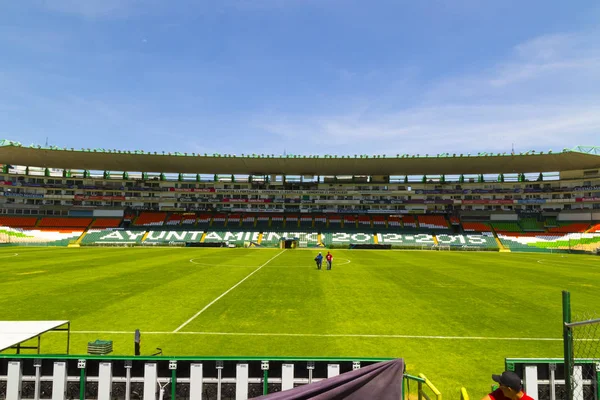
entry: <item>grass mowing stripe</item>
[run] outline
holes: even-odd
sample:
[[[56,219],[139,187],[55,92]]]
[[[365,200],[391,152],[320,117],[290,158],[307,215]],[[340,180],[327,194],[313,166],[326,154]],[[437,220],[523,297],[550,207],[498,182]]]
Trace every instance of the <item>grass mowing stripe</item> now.
[[[187,325],[200,315],[207,309],[223,297],[242,283],[269,263],[276,258],[285,252],[285,250],[283,250],[253,271],[237,283],[211,302],[189,319],[174,330],[175,334]]]
[[[250,332],[248,333],[240,332],[169,332],[150,331],[143,334],[156,335],[203,335],[226,336],[268,336],[311,337],[336,337],[359,338],[381,338],[404,339],[430,339],[453,340],[491,340],[500,341],[504,340],[509,341],[562,341],[562,338],[522,337],[507,337],[461,336],[438,336],[416,335],[370,334],[327,334],[295,333],[256,333]],[[72,334],[122,334],[131,335],[132,331],[71,331]]]

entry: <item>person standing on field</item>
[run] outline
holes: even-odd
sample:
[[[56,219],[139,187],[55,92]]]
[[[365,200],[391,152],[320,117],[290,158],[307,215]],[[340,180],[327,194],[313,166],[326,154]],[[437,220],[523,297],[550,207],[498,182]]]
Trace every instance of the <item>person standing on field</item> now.
[[[322,262],[323,258],[322,254],[319,251],[319,254],[315,257],[314,261],[315,260],[317,267],[318,270],[320,270],[322,266]]]
[[[328,252],[326,256],[327,268],[327,270],[331,270],[332,266],[332,261],[333,257],[329,251]]]

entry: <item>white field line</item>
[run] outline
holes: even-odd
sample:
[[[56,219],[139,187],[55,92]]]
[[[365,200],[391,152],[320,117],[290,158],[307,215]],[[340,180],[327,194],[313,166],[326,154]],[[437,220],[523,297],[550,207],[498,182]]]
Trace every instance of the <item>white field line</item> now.
[[[310,337],[353,338],[380,338],[403,339],[427,339],[450,340],[509,341],[562,341],[562,338],[547,338],[509,337],[462,336],[444,336],[422,335],[405,335],[383,334],[315,334],[293,333],[253,333],[231,332],[148,332],[143,331],[144,334],[155,335],[194,335],[217,336],[267,336],[290,337]],[[133,335],[133,331],[71,331],[72,334],[120,334]]]
[[[199,311],[189,319],[174,330],[173,333],[177,333],[178,332],[187,325],[200,315],[211,306],[250,277],[272,261],[273,260],[285,252],[287,250],[283,250],[260,266],[245,277],[233,286],[219,296]]]

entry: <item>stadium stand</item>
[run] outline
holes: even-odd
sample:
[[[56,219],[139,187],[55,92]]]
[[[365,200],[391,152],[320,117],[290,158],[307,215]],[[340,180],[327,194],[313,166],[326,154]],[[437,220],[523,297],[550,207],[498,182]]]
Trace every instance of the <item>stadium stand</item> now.
[[[228,229],[232,230],[236,230],[240,228],[241,215],[237,214],[229,214],[227,220],[226,225]]]
[[[327,226],[329,230],[337,231],[341,231],[342,229],[342,216],[340,215],[329,215],[328,218],[328,222]]]
[[[519,223],[521,227],[524,232],[532,231],[537,232],[543,232],[545,231],[544,222],[542,221],[538,221],[537,219],[533,218],[524,218],[519,221]]]
[[[310,215],[302,215],[300,218],[300,227],[304,228],[304,229],[313,227],[313,217]]]
[[[140,244],[144,235],[145,235],[146,231],[113,230],[89,229],[87,233],[81,241],[82,245],[114,244],[118,245],[131,244]]]
[[[52,230],[29,229],[5,227],[0,227],[0,234],[5,243],[28,244],[41,244],[49,246],[67,246],[70,242],[78,239],[84,231],[73,228],[74,229]]]
[[[402,221],[401,217],[394,215],[390,215],[387,220],[387,227],[390,229],[397,229],[402,228]]]
[[[496,221],[489,223],[496,232],[522,232],[521,228],[517,222],[494,222]]]
[[[166,220],[166,224],[164,225],[171,226],[176,226],[181,225],[182,219],[183,221],[183,217],[181,214],[177,213],[172,213],[170,214],[169,214]]]
[[[376,230],[384,229],[383,230],[387,229],[388,224],[385,218],[385,216],[381,215],[374,215],[372,221],[373,219],[373,228]]]
[[[186,242],[199,242],[203,235],[204,231],[194,231],[172,230],[170,231],[149,231],[147,237],[143,242],[144,244],[161,243]]]
[[[277,230],[282,230],[284,227],[284,216],[281,214],[276,214],[278,215],[273,215],[271,218],[271,224],[270,229]]]
[[[200,228],[204,229],[208,229],[211,224],[212,218],[213,217],[209,214],[200,214],[197,219],[197,227]],[[223,223],[224,219],[220,221]]]
[[[245,214],[242,219],[242,227],[247,230],[248,229],[253,229],[255,226],[256,220],[256,216],[253,214]]]
[[[558,226],[549,228],[547,232],[556,233],[581,233],[586,231],[590,227],[590,223],[572,222],[560,222]]]
[[[182,216],[182,225],[187,226],[191,226],[196,224],[196,220],[197,218],[195,213],[184,213]]]
[[[32,217],[10,216],[0,216],[0,226],[20,228],[34,227],[37,223],[38,219],[37,217]]]
[[[383,233],[381,234],[377,234],[377,242],[380,244],[389,244],[396,247],[408,247],[415,248],[430,247],[435,245],[435,243],[433,235],[424,233],[407,234],[393,233]]]
[[[498,249],[497,243],[492,233],[476,234],[470,234],[466,235],[458,234],[437,234],[436,237],[439,246],[447,245],[456,248],[471,248],[494,249]]]
[[[42,228],[85,228],[89,226],[92,221],[92,218],[78,218],[74,217],[70,218],[50,217],[44,217],[38,223],[37,227]]]
[[[324,215],[316,215],[314,218],[314,225],[315,229],[326,229],[327,227],[327,217]]]
[[[358,228],[356,229],[370,229],[374,226],[372,226],[372,222],[369,216],[367,215],[360,215],[359,214],[357,224],[358,222]]]
[[[592,227],[587,231],[592,233],[596,232],[600,232],[600,224],[596,224],[592,226]]]
[[[297,230],[299,225],[298,224],[299,219],[297,215],[286,215],[285,218],[285,226],[287,230]]]
[[[450,216],[449,220],[452,225],[460,225],[460,219],[456,216]]]
[[[267,214],[259,214],[257,217],[256,228],[259,230],[269,229],[270,221],[270,216]]]
[[[212,223],[210,224],[211,228],[216,229],[225,229],[225,226],[227,218],[227,214],[222,213],[218,213],[217,215],[216,213],[212,219]],[[200,225],[200,220],[199,223]]]
[[[438,230],[448,230],[449,228],[448,223],[444,216],[438,215],[419,215],[418,218],[419,227],[423,229]]]
[[[467,232],[490,232],[492,231],[489,225],[485,223],[477,222],[462,222],[462,226],[464,231]]]
[[[402,219],[402,224],[404,228],[416,228],[418,227],[417,223],[417,219],[412,215],[404,215],[400,218]]]
[[[600,234],[592,233],[571,233],[563,234],[557,233],[553,234],[547,233],[546,234],[532,235],[502,234],[497,235],[503,245],[513,250],[522,251],[538,251],[546,249],[559,250],[578,250],[591,247],[596,249],[600,244]]]
[[[142,212],[135,220],[133,223],[134,226],[158,227],[163,226],[166,218],[167,214],[166,212]]]
[[[351,215],[345,215],[343,221],[344,230],[356,230],[357,228],[357,219],[355,216]]]
[[[119,218],[96,218],[92,223],[89,228],[115,228],[119,227],[121,223],[121,219]]]
[[[322,242],[327,246],[358,244],[375,244],[373,234],[369,233],[359,233],[361,232],[352,233],[340,232],[332,233],[327,233],[323,234]]]

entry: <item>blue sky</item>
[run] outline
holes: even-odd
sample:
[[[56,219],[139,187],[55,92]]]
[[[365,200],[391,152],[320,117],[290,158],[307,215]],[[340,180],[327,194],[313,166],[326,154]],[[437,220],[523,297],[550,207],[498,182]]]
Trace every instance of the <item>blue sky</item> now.
[[[25,145],[48,143],[63,147],[208,153],[374,154],[509,151],[513,143],[516,151],[560,149],[577,145],[600,145],[600,2],[583,0],[577,2],[456,0],[452,1],[348,0],[8,0],[0,3],[0,138],[19,141]]]

